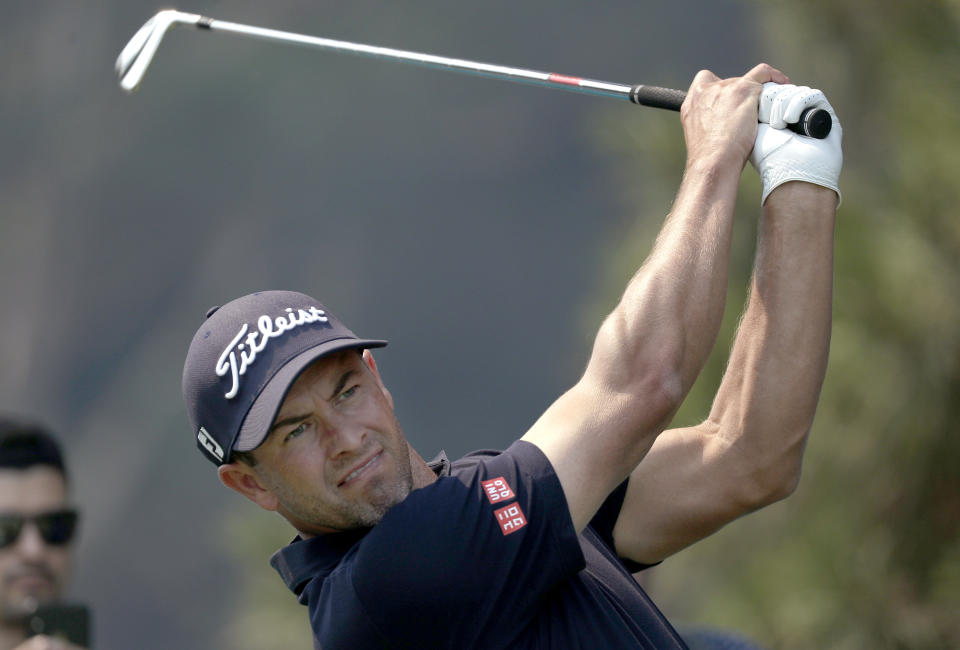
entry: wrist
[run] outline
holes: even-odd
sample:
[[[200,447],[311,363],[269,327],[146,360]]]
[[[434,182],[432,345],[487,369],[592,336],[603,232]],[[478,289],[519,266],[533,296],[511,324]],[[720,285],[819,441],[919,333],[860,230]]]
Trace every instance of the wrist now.
[[[684,180],[689,179],[709,185],[715,183],[732,182],[737,185],[745,163],[745,159],[740,161],[728,152],[717,152],[710,155],[688,156],[685,164],[684,175]]]
[[[808,241],[812,238],[818,241],[832,240],[836,224],[838,200],[836,192],[827,188],[800,181],[793,181],[781,185],[772,192],[762,209],[761,223],[764,229],[768,229],[791,242],[790,246],[806,246],[800,242]]]
[[[787,203],[800,202],[822,210],[831,209],[835,210],[839,205],[840,195],[837,189],[828,185],[809,181],[796,179],[784,182],[770,191],[765,200],[765,206],[775,208]]]

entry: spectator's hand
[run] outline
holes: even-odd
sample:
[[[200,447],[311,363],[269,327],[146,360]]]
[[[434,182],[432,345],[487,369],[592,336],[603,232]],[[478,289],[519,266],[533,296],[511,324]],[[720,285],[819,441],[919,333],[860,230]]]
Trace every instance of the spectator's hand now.
[[[13,650],[83,650],[85,649],[58,638],[42,635],[38,635],[30,638],[14,648]]]
[[[838,180],[842,164],[842,127],[832,107],[821,91],[802,86],[765,83],[759,101],[759,126],[750,161],[761,176],[763,187],[761,205],[776,187],[788,181],[802,181],[826,187],[836,192],[839,198]],[[797,122],[801,113],[808,107],[822,108],[829,112],[833,121],[831,132],[826,139],[817,139],[798,135],[785,128],[787,124]]]

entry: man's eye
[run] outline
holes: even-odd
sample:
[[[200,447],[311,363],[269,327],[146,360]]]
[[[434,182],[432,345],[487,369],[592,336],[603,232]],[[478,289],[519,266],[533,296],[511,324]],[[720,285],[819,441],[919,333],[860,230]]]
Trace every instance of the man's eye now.
[[[285,436],[284,441],[288,441],[297,437],[305,431],[306,427],[306,423],[302,423],[292,430]]]
[[[359,387],[357,386],[352,386],[352,387],[342,392],[338,397],[338,401],[342,401],[351,397],[355,394]]]

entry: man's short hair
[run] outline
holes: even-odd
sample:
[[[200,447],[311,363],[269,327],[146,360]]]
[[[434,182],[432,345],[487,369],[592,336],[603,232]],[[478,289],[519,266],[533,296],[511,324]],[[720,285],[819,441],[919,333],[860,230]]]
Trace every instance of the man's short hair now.
[[[59,443],[45,428],[38,424],[0,416],[0,469],[26,469],[40,465],[52,467],[61,473],[65,480],[68,476]]]
[[[232,459],[235,460],[240,461],[251,467],[256,466],[257,462],[253,455],[253,451],[246,451],[246,452],[234,450],[232,454]]]

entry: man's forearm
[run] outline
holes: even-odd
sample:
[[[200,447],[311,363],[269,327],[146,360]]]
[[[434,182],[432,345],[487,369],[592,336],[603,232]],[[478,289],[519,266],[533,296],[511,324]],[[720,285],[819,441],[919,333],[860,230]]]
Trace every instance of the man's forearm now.
[[[743,77],[721,80],[705,70],[697,74],[680,111],[687,148],[687,166],[678,196],[652,252],[628,286],[621,301],[599,333],[591,364],[600,372],[587,373],[608,380],[615,391],[635,394],[647,402],[651,391],[660,393],[664,405],[678,406],[699,373],[715,341],[724,309],[734,208],[740,175],[756,138],[760,84],[770,81],[784,83],[784,74],[762,63]]]
[[[649,258],[630,282],[622,299],[601,327],[584,379],[557,400],[523,437],[543,450],[560,478],[576,530],[584,528],[614,487],[631,473],[667,425],[702,366],[716,335],[723,310],[735,195],[740,167],[728,165],[709,170],[689,169],[673,209]]]
[[[805,183],[792,182],[779,187],[767,200],[763,214],[749,302],[737,334],[728,367],[710,415],[724,437],[735,438],[756,481],[759,498],[785,496],[798,480],[803,447],[811,426],[826,368],[831,328],[834,227],[837,198],[835,192]]]
[[[689,164],[673,207],[649,257],[628,285],[615,315],[623,322],[622,350],[634,358],[642,354],[641,346],[659,356],[657,362],[677,371],[681,393],[685,394],[702,368],[716,338],[724,310],[735,201],[741,168],[736,161],[694,160]]]

